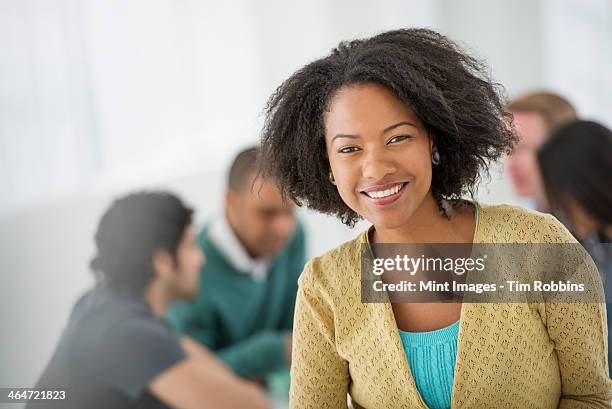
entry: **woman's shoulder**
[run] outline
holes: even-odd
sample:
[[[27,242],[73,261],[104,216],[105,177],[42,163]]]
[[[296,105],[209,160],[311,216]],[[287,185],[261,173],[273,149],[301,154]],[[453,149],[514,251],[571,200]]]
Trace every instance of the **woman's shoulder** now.
[[[367,242],[367,229],[357,235],[354,239],[347,241],[328,251],[320,255],[313,258],[306,263],[304,270],[299,279],[300,286],[321,286],[326,288],[335,287],[342,284],[351,282],[350,278],[356,278],[358,282],[360,273],[361,255],[363,247]]]
[[[479,241],[495,243],[576,243],[575,239],[563,224],[552,215],[519,206],[507,204],[499,204],[493,205],[479,203],[478,212],[479,221],[478,225]]]

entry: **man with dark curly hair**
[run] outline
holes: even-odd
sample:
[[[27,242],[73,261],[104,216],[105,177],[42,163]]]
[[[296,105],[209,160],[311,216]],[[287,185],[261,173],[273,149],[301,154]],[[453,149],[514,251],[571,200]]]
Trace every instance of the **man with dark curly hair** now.
[[[485,66],[438,33],[421,28],[390,31],[369,38],[340,43],[330,54],[299,69],[276,90],[269,100],[261,144],[263,173],[275,177],[283,193],[297,202],[324,213],[335,215],[350,226],[363,217],[373,225],[358,237],[309,262],[301,276],[295,310],[290,408],[346,408],[348,392],[354,408],[505,408],[610,407],[612,388],[607,371],[605,306],[601,302],[563,305],[544,303],[363,303],[361,296],[361,248],[381,243],[576,243],[564,227],[551,216],[508,205],[483,205],[472,199],[481,175],[491,163],[510,151],[516,141],[498,86],[489,80]],[[597,273],[590,259],[585,274],[597,286]],[[462,200],[467,193],[472,200]]]

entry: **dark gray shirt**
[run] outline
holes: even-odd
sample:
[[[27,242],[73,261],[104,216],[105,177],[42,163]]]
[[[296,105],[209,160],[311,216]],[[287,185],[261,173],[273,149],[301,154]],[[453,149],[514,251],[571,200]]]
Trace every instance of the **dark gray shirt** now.
[[[99,286],[84,295],[75,306],[52,358],[37,385],[38,388],[57,388],[66,390],[67,401],[30,402],[27,408],[78,408],[99,409],[168,408],[147,391],[147,385],[158,375],[186,357],[179,341],[179,337],[163,320],[156,318],[142,296]]]

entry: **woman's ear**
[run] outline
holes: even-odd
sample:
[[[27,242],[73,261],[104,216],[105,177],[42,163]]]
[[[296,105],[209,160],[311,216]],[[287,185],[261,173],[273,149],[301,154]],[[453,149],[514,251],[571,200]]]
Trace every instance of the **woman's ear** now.
[[[428,130],[426,130],[429,139],[430,151],[431,152],[432,152],[436,149],[435,136]]]

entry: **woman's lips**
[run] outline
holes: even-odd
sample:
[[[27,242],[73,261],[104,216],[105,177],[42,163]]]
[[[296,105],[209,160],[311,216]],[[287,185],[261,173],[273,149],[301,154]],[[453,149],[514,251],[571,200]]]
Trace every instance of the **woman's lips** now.
[[[391,195],[379,198],[375,198],[370,196],[364,192],[360,192],[366,199],[369,202],[376,205],[386,205],[396,201],[403,193],[406,187],[410,183],[406,182],[403,182],[401,187],[399,191]]]

